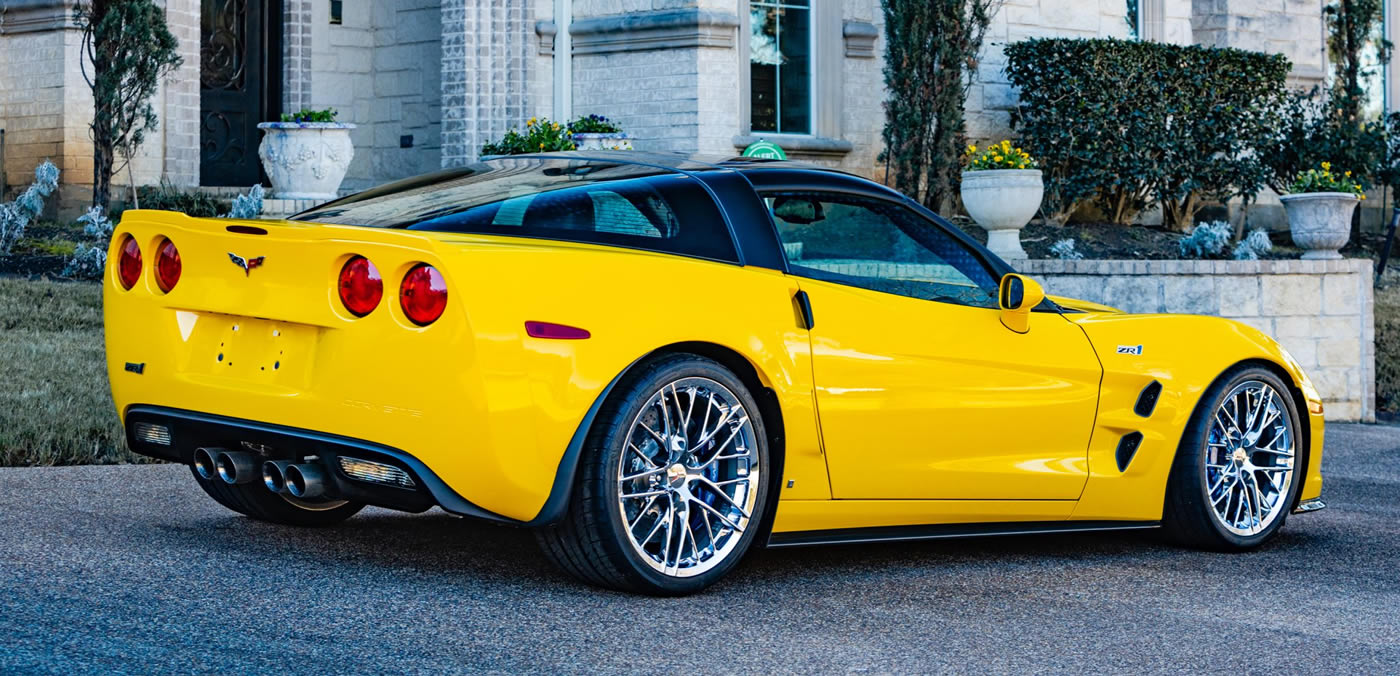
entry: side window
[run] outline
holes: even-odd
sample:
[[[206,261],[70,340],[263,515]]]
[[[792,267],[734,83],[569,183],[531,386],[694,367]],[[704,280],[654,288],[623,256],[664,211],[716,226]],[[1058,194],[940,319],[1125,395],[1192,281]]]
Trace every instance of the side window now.
[[[828,193],[786,192],[763,194],[773,217],[793,274],[891,294],[976,307],[996,308],[997,280],[969,248],[935,224],[900,205],[876,200]]]
[[[523,194],[453,212],[409,225],[409,229],[437,231],[510,235],[606,244],[737,262],[737,253],[722,215],[712,199],[696,179],[681,175],[665,175],[631,180],[588,183],[542,191],[522,190]]]

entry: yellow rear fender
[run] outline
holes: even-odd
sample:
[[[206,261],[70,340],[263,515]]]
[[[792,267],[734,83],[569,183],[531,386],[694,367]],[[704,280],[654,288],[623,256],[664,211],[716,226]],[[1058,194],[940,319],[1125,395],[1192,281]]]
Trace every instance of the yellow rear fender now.
[[[114,236],[114,248],[130,233],[146,259],[140,283],[127,291],[109,274],[104,289],[109,372],[115,401],[122,417],[133,404],[201,412],[343,436],[397,449],[419,460],[453,491],[479,509],[519,523],[552,518],[588,427],[609,390],[632,364],[666,346],[710,343],[743,358],[784,415],[785,478],[798,480],[792,495],[812,500],[830,497],[813,411],[809,342],[791,301],[797,284],[776,271],[657,253],[552,241],[286,222],[197,219],[167,212],[129,211]],[[447,310],[430,326],[416,326],[405,318],[397,297],[404,274],[419,262],[439,268],[449,293]],[[343,263],[357,253],[370,259],[383,275],[384,295],[378,307],[364,317],[353,317],[340,302],[336,282]],[[169,293],[160,293],[152,276],[150,258],[163,237],[180,248],[183,278]],[[529,320],[586,329],[588,339],[564,340],[527,336]],[[246,271],[229,260],[231,255],[265,258],[261,266]],[[229,226],[252,228],[265,234],[230,231]]]
[[[1181,437],[1204,392],[1227,371],[1247,362],[1269,365],[1294,386],[1307,454],[1307,477],[1300,495],[1304,500],[1321,492],[1320,457],[1323,424],[1316,393],[1299,366],[1276,341],[1252,327],[1227,319],[1189,315],[1066,315],[1084,329],[1104,367],[1097,418],[1088,453],[1090,476],[1072,518],[1078,520],[1121,519],[1160,520],[1166,483]],[[1121,468],[1117,451],[1121,439],[1134,432],[1142,434],[1142,441],[1126,466]],[[1138,404],[1154,381],[1160,385],[1160,393],[1145,416]]]

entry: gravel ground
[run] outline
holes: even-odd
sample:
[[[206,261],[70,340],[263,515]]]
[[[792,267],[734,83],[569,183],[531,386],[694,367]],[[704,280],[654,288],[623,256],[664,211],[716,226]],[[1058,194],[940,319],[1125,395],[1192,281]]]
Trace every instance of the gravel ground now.
[[[1304,672],[1395,673],[1400,667],[1400,427],[1336,425],[1329,429],[1325,512],[1293,517],[1271,546],[1252,554],[1224,555],[1177,550],[1143,534],[1061,535],[761,552],[713,590],[689,599],[652,599],[593,590],[562,577],[540,557],[528,532],[471,523],[436,513],[409,516],[371,509],[338,528],[308,531],[265,525],[227,512],[203,495],[184,468],[169,465],[0,469],[0,673],[85,673],[254,672],[325,673],[510,671],[705,672]]]

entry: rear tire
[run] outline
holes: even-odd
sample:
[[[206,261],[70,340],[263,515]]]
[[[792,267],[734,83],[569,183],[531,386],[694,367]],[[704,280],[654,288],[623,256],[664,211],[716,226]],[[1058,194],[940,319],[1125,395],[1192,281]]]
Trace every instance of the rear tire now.
[[[284,525],[308,527],[319,527],[337,524],[354,515],[364,507],[363,503],[340,501],[317,503],[290,498],[270,491],[259,482],[243,484],[228,484],[216,478],[211,480],[203,479],[191,464],[190,469],[196,481],[207,494],[220,504],[234,511],[258,520]]]
[[[762,526],[770,485],[767,437],[757,404],[741,380],[717,362],[693,355],[673,355],[656,360],[628,376],[599,412],[586,441],[565,517],[561,522],[535,530],[544,553],[564,571],[589,584],[618,590],[664,596],[677,596],[697,592],[724,577],[745,555]]]
[[[1300,418],[1287,384],[1269,369],[1249,366],[1230,370],[1205,392],[1182,438],[1168,482],[1163,521],[1164,534],[1177,542],[1190,547],[1219,551],[1242,551],[1256,548],[1276,535],[1295,503],[1302,481]]]

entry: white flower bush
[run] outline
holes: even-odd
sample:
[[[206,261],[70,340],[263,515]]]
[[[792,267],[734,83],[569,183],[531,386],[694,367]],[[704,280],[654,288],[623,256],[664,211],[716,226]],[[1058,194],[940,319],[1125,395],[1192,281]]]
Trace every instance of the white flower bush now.
[[[265,193],[263,186],[259,184],[252,186],[247,195],[239,195],[235,197],[230,213],[225,215],[224,218],[243,219],[256,219],[262,214],[264,206],[263,202]]]
[[[1050,248],[1050,254],[1056,258],[1062,260],[1080,260],[1084,258],[1084,255],[1076,250],[1076,243],[1074,239],[1069,238],[1057,240]]]
[[[1232,257],[1236,260],[1257,260],[1264,254],[1269,252],[1273,247],[1270,237],[1266,231],[1261,228],[1254,230],[1246,237],[1236,244],[1232,251]]]
[[[1232,236],[1232,230],[1228,223],[1220,221],[1202,223],[1197,226],[1184,238],[1180,242],[1180,250],[1183,258],[1211,258],[1219,256],[1225,249]]]
[[[63,272],[64,276],[87,279],[101,279],[104,271],[111,236],[114,226],[101,207],[92,207],[77,221],[84,224],[84,232],[92,242],[78,244],[71,259],[67,263]]]
[[[28,225],[39,216],[43,210],[45,199],[56,190],[60,174],[59,169],[51,162],[46,160],[35,169],[35,182],[16,198],[14,202],[0,204],[0,255],[9,254],[16,242],[22,237]]]

